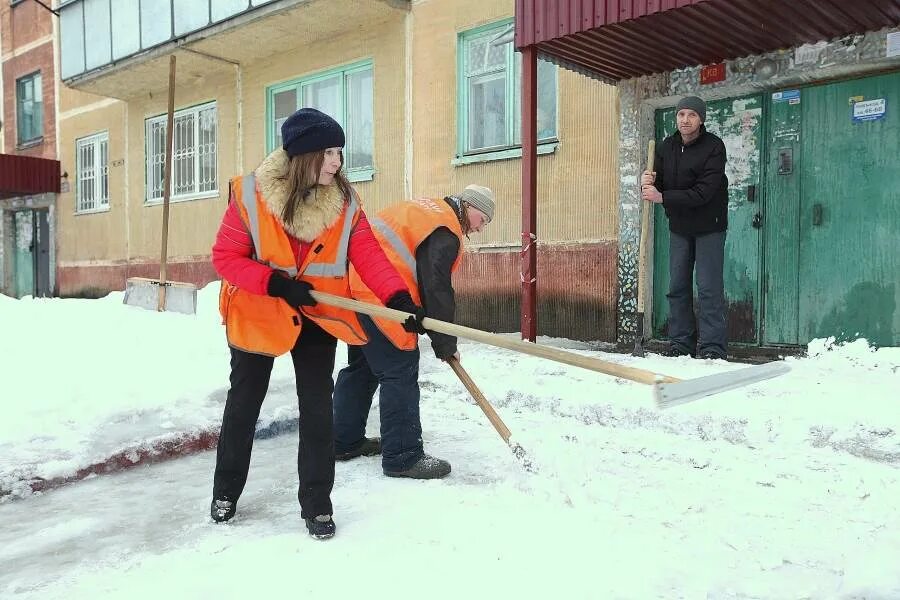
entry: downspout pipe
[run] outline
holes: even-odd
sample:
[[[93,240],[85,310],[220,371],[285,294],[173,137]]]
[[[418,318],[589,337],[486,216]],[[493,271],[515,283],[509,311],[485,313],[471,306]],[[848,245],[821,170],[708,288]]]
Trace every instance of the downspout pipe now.
[[[536,164],[537,150],[537,49],[533,46],[526,46],[521,49],[522,63],[521,131],[522,135],[522,229],[521,274],[522,292],[521,315],[521,336],[523,340],[536,342],[537,322],[536,306],[537,244],[536,228],[537,212],[536,190],[537,180]]]

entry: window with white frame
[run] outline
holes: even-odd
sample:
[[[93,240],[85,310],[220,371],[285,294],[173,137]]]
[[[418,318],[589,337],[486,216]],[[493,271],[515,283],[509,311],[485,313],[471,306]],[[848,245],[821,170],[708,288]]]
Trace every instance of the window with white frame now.
[[[176,111],[174,115],[174,132],[170,199],[181,200],[212,195],[218,191],[217,172],[217,110],[215,101],[206,104]],[[146,201],[150,203],[162,200],[165,174],[165,151],[167,115],[146,119]]]
[[[302,107],[315,108],[331,116],[340,123],[345,132],[346,141],[344,149],[344,170],[351,181],[370,180],[374,172],[374,132],[373,67],[370,61],[347,66],[273,86],[267,90],[269,123],[267,151],[271,151],[283,144],[281,136],[281,125],[293,112]]]
[[[460,33],[458,47],[459,72],[458,99],[458,150],[461,155],[501,151],[521,146],[521,57],[514,52],[509,19],[501,22]],[[537,67],[537,136],[540,143],[557,139],[557,67],[551,63],[539,59]]]
[[[108,160],[108,133],[104,132],[76,140],[76,167],[77,171],[76,208],[77,213],[91,212],[108,209],[109,205]]]

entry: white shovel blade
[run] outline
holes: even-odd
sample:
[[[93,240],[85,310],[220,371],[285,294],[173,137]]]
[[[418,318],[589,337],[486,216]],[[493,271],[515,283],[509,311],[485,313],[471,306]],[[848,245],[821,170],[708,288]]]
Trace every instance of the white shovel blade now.
[[[769,363],[683,381],[676,383],[660,383],[654,385],[654,394],[658,408],[667,408],[689,402],[724,391],[748,385],[784,374],[790,371],[790,367],[783,361],[774,361]]]

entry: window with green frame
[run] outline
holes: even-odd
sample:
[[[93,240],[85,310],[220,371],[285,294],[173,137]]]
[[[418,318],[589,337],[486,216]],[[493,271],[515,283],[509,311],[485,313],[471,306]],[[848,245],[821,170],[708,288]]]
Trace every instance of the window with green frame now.
[[[23,144],[42,138],[43,132],[42,86],[41,72],[36,72],[16,80],[17,144]]]
[[[267,148],[269,152],[282,145],[281,126],[288,116],[301,107],[311,107],[322,111],[336,119],[344,129],[346,140],[344,151],[344,170],[351,182],[371,179],[374,174],[374,132],[373,69],[371,60],[333,69],[267,88],[267,119],[268,125]]]
[[[511,19],[462,32],[458,35],[458,152],[459,156],[508,150],[521,146],[521,58],[514,52],[511,31]],[[557,67],[551,63],[539,59],[537,69],[537,129],[539,143],[557,140]]]

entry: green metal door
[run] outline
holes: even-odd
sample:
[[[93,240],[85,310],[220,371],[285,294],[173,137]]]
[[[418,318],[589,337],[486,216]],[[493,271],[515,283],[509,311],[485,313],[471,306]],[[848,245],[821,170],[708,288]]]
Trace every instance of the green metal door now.
[[[34,294],[34,272],[35,268],[34,253],[34,224],[33,211],[27,210],[13,212],[13,233],[14,237],[13,252],[14,295],[19,298]]]
[[[726,171],[729,181],[729,223],[726,241],[724,274],[726,297],[728,305],[728,330],[729,342],[758,343],[759,306],[760,234],[761,217],[760,166],[763,114],[763,96],[755,95],[708,102],[706,128],[722,138],[726,146],[728,157]],[[669,284],[669,237],[668,222],[662,207],[658,205],[654,218],[654,266],[652,320],[654,337],[666,337],[669,313],[667,295]],[[657,111],[656,116],[657,143],[675,131],[675,109],[671,108]]]
[[[801,137],[803,160],[799,222],[799,336],[802,344],[816,337],[835,336],[840,339],[863,337],[878,345],[900,345],[900,179],[900,71],[890,74],[836,83],[803,90]]]

